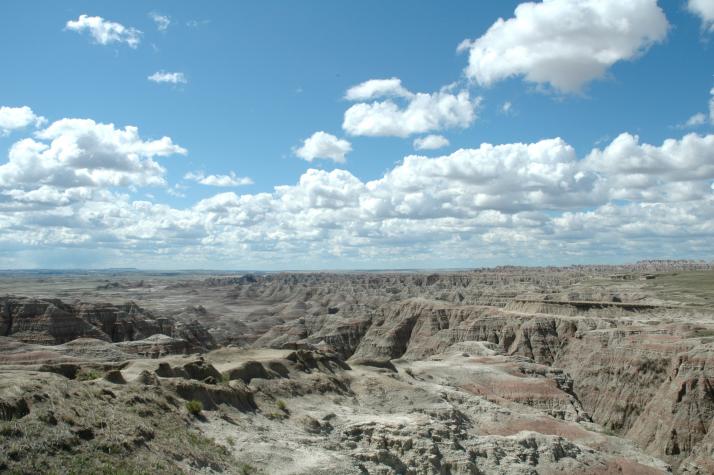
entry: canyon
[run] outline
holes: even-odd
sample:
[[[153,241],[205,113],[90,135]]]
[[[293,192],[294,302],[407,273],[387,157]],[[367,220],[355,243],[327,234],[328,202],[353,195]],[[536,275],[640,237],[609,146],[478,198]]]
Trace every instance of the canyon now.
[[[714,473],[714,266],[700,261],[651,261],[622,266],[506,267],[457,271],[233,273],[106,271],[1,273],[0,277],[0,471],[15,473],[516,474],[601,474]]]

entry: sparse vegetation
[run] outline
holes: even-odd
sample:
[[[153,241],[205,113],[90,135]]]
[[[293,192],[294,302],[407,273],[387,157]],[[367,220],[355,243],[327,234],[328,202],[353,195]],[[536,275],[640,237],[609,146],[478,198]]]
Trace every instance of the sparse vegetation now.
[[[714,271],[688,271],[686,272],[681,272],[658,275],[656,279],[648,281],[645,289],[656,291],[658,295],[662,298],[676,302],[680,302],[690,306],[710,306],[714,304]]]
[[[714,335],[714,329],[707,329],[701,328],[693,331],[690,335],[690,337],[696,338],[713,337]]]
[[[211,467],[217,471],[223,471],[237,464],[226,448],[186,426],[179,417],[181,406],[172,403],[169,395],[158,393],[143,394],[128,386],[121,391],[114,391],[112,396],[75,380],[67,380],[67,389],[48,388],[48,398],[35,402],[32,411],[21,419],[0,422],[0,472],[14,474],[40,473],[47,474],[97,474],[101,475],[180,474],[186,471],[175,463],[181,459],[184,467]],[[123,410],[122,408],[142,408],[142,411]]]
[[[186,402],[185,406],[188,412],[193,415],[197,416],[201,414],[203,410],[203,404],[199,401],[194,399],[187,402]]]
[[[101,378],[102,374],[95,369],[91,368],[87,368],[79,371],[76,377],[77,380],[82,381],[86,381],[95,380]]]
[[[269,419],[274,420],[280,420],[285,419],[289,416],[283,412],[269,412],[264,415]]]
[[[287,405],[285,401],[280,399],[276,401],[276,406],[279,410],[284,412],[288,412]]]
[[[257,469],[251,465],[250,464],[246,464],[244,463],[239,467],[239,471],[240,475],[253,475],[258,473]]]

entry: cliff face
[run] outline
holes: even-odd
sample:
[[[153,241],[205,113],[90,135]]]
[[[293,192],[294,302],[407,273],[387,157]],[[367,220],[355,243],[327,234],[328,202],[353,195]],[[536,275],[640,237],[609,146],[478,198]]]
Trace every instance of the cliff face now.
[[[110,336],[84,319],[78,316],[75,308],[58,300],[44,300],[3,298],[0,305],[3,307],[1,327],[3,331],[3,336],[11,336],[23,342],[42,344],[61,344],[80,337],[96,338],[110,341]]]
[[[168,318],[157,318],[132,302],[123,305],[101,304],[68,304],[56,299],[34,299],[5,297],[0,299],[0,334],[27,343],[46,345],[58,345],[80,338],[92,338],[112,342],[127,342],[145,339],[154,335],[160,334],[184,340],[189,351],[207,350],[216,347],[213,339],[204,327],[197,322],[183,324]]]
[[[558,358],[555,363],[566,370],[575,380],[575,390],[594,419],[611,430],[621,433],[626,433],[666,379],[672,355],[674,350],[648,348],[641,329],[607,329],[589,332],[576,339],[572,339],[566,349]]]
[[[693,332],[689,326],[652,322],[644,325],[631,321],[593,316],[589,308],[579,317],[571,304],[561,313],[573,315],[532,314],[501,309],[476,306],[454,306],[416,299],[385,308],[381,315],[373,320],[352,357],[352,361],[388,360],[398,358],[414,361],[439,353],[454,343],[472,341],[491,342],[502,354],[528,357],[539,364],[562,368],[573,380],[573,392],[593,421],[636,442],[648,452],[676,466],[685,462],[683,468],[699,457],[710,457],[706,447],[712,446],[710,429],[714,420],[714,343],[707,343],[708,339],[686,337]]]
[[[665,380],[657,389],[639,417],[634,422],[626,435],[651,453],[663,453],[666,458],[677,464],[684,459],[709,459],[711,465],[711,451],[706,451],[705,446],[711,447],[711,427],[714,420],[714,347],[695,348],[686,352],[676,354],[669,361]]]
[[[643,328],[621,329],[592,332],[570,342],[567,349],[554,363],[568,371],[575,381],[574,390],[594,420],[636,442],[647,451],[677,466],[688,458],[696,458],[707,452],[704,446],[711,445],[711,427],[714,416],[714,347],[698,338],[685,338],[688,329],[665,327],[659,329]]]
[[[385,309],[380,317],[375,318],[357,348],[354,358],[389,359],[397,358],[420,359],[432,355],[455,343],[465,341],[485,341],[496,344],[503,353],[522,355],[533,359],[536,363],[551,364],[576,333],[614,325],[611,321],[589,317],[573,318],[517,313],[486,306],[456,306],[415,299],[407,302],[393,305]]]

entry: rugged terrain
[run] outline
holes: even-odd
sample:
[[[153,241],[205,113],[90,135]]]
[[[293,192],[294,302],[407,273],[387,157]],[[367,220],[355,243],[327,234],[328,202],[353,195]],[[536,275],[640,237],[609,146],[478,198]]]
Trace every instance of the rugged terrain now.
[[[15,473],[104,473],[505,474],[714,473],[714,269],[705,263],[653,261],[629,266],[578,266],[563,268],[499,268],[457,272],[225,274],[111,272],[83,273],[15,273],[0,275],[0,471]]]

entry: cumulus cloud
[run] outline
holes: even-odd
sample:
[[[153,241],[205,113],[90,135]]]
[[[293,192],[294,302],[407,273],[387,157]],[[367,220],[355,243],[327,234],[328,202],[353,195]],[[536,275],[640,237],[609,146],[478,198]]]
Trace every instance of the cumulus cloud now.
[[[383,80],[370,80],[349,89],[345,97],[351,100],[369,100],[390,96],[385,100],[369,102],[360,102],[351,106],[345,113],[342,127],[349,134],[359,136],[387,136],[406,137],[411,135],[457,127],[464,128],[469,126],[476,120],[476,110],[480,102],[480,98],[471,98],[469,92],[465,90],[455,93],[451,92],[452,86],[446,87],[435,93],[412,93],[403,88],[399,79],[394,78]]]
[[[713,197],[709,196],[701,200],[676,203],[631,203],[621,206],[607,204],[590,211],[567,212],[553,220],[552,230],[555,235],[578,244],[583,251],[605,252],[609,250],[612,255],[625,255],[635,252],[644,245],[651,247],[651,256],[662,252],[677,257],[691,249],[710,249],[706,242],[714,231]],[[684,246],[680,244],[686,242]]]
[[[105,256],[115,255],[125,265],[169,267],[174,262],[235,267],[404,266],[450,262],[463,265],[489,258],[567,262],[585,255],[594,261],[603,256],[638,257],[644,252],[650,255],[710,256],[714,249],[711,236],[714,231],[714,163],[714,135],[691,134],[650,145],[629,134],[622,134],[605,146],[580,157],[564,139],[555,138],[529,143],[486,144],[431,158],[419,155],[407,156],[376,180],[363,180],[345,170],[307,170],[295,183],[256,193],[222,192],[181,208],[145,200],[146,190],[136,190],[142,200],[132,199],[130,185],[138,188],[165,183],[165,173],[155,157],[186,152],[167,138],[152,140],[141,138],[134,127],[120,128],[87,120],[64,119],[13,145],[8,161],[0,166],[0,245],[7,249],[101,249]],[[234,183],[242,180],[234,174],[210,175],[194,171],[185,178],[216,185],[226,176]],[[180,194],[179,186],[167,190]]]
[[[703,28],[709,31],[714,31],[714,1],[710,0],[688,0],[687,7],[690,11],[701,18]]]
[[[414,149],[419,150],[433,150],[445,147],[450,144],[449,140],[445,137],[440,135],[431,134],[426,136],[417,138],[413,141],[413,145]]]
[[[433,158],[414,155],[407,157],[382,178],[366,184],[371,193],[363,201],[365,211],[376,216],[409,217],[468,217],[485,210],[493,210],[505,213],[547,209],[565,209],[575,206],[591,205],[605,199],[598,186],[598,177],[593,173],[580,170],[575,150],[561,139],[550,139],[530,144],[519,143],[498,145],[484,144],[475,149],[461,149],[449,155]]]
[[[184,73],[180,72],[172,72],[158,71],[147,77],[148,80],[157,83],[182,84],[186,84],[188,81]]]
[[[391,78],[389,79],[375,79],[367,81],[352,87],[345,93],[345,99],[352,101],[361,101],[372,100],[377,98],[390,96],[397,97],[404,97],[409,98],[414,95],[402,86],[400,78]]]
[[[61,119],[35,134],[36,139],[28,138],[16,142],[10,149],[8,162],[0,167],[0,188],[14,188],[26,189],[34,186],[49,185],[59,188],[111,186],[135,186],[164,185],[164,168],[152,158],[176,154],[187,154],[186,150],[172,142],[168,136],[157,140],[142,140],[136,127],[130,126],[118,130],[113,124],[101,124],[89,119]]]
[[[2,106],[0,109],[0,136],[9,134],[12,131],[24,128],[30,125],[37,127],[41,126],[47,121],[44,117],[36,115],[29,106],[13,107]]]
[[[159,31],[163,32],[167,30],[171,23],[170,17],[166,16],[167,15],[162,15],[156,12],[153,12],[148,15],[154,22],[156,26]]]
[[[681,140],[671,139],[666,140],[659,146],[640,143],[638,136],[624,133],[615,138],[605,149],[595,149],[584,159],[583,166],[584,170],[591,170],[603,176],[612,199],[625,199],[649,202],[668,201],[683,201],[702,198],[711,193],[711,183],[714,178],[714,163],[711,158],[714,147],[714,135],[703,136],[695,134],[685,135]]]
[[[102,45],[106,45],[114,43],[124,43],[133,48],[137,48],[141,39],[142,32],[135,28],[131,27],[126,27],[119,23],[107,20],[98,16],[90,16],[83,14],[76,20],[71,20],[66,23],[66,29],[81,33],[87,31],[97,43]]]
[[[304,160],[311,162],[316,159],[328,159],[338,163],[346,163],[346,156],[352,149],[350,142],[346,140],[337,138],[337,137],[323,131],[318,131],[303,141],[303,145],[295,149],[294,154]]]
[[[707,115],[703,113],[696,113],[689,118],[685,123],[678,126],[678,128],[688,128],[697,127],[707,123],[709,120]]]
[[[469,53],[469,63],[465,71],[466,75],[479,84],[487,86],[513,76],[523,76],[526,81],[547,86],[564,93],[578,92],[588,82],[603,77],[611,66],[618,62],[637,58],[652,45],[665,39],[669,24],[656,0],[546,0],[537,3],[531,2],[519,4],[511,19],[498,19],[484,35],[474,40],[465,40],[458,48]]]
[[[207,175],[202,172],[190,172],[185,175],[184,179],[193,181],[207,186],[224,187],[232,187],[250,185],[254,183],[252,179],[248,177],[239,177],[232,170],[228,175]]]

